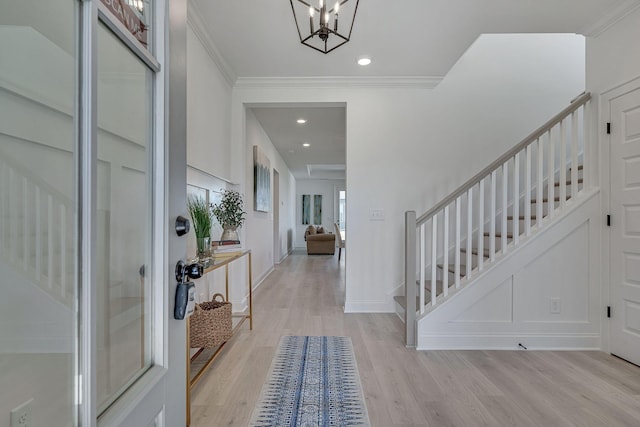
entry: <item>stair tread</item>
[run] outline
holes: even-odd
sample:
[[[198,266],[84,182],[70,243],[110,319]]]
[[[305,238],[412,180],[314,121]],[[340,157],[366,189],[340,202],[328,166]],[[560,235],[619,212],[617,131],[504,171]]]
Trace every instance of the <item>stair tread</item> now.
[[[570,186],[572,184],[571,180],[567,180],[565,185]],[[583,179],[581,178],[579,178],[577,182],[578,184],[582,184],[583,183]],[[559,188],[560,184],[559,182],[555,182],[554,186]]]
[[[460,276],[462,277],[466,276],[467,270],[466,265],[462,264],[460,264]],[[448,271],[451,273],[455,273],[455,264],[449,264],[448,267]],[[442,264],[438,264],[438,268],[443,269],[443,265]],[[472,265],[472,269],[476,267],[475,265]],[[450,281],[449,286],[450,288],[452,284]]]
[[[511,216],[507,216],[508,221],[509,220],[513,220],[515,218],[512,215]],[[520,215],[519,218],[519,220],[525,220],[525,216],[524,215]],[[535,220],[537,218],[535,214],[532,214],[531,217],[532,220]]]
[[[549,200],[548,197],[546,197],[542,199],[542,203],[548,203]],[[559,196],[555,196],[554,198],[554,202],[558,202],[560,201],[560,197]],[[569,194],[566,195],[566,200],[567,200],[571,199],[571,195]],[[532,199],[531,202],[532,204],[537,203],[537,199]]]
[[[436,294],[439,295],[443,292],[443,281],[437,279],[436,284]],[[428,293],[427,298],[430,298],[431,292],[431,280],[425,280],[424,287],[426,292]],[[449,287],[453,286],[456,283],[449,282]],[[418,278],[416,281],[416,285],[419,286],[420,282]]]
[[[506,235],[508,239],[512,239],[513,237],[513,233],[511,232],[507,232]],[[500,238],[502,237],[502,233],[500,232],[496,232],[495,235],[496,238]],[[484,235],[485,237],[489,237],[490,235],[490,233],[489,232],[485,232]]]
[[[484,248],[483,250],[483,254],[485,258],[488,258],[489,256],[489,250],[488,248]],[[477,256],[478,254],[478,248],[472,248],[471,252],[472,254]],[[462,248],[460,251],[460,252],[465,254],[467,253],[467,249],[466,248]]]

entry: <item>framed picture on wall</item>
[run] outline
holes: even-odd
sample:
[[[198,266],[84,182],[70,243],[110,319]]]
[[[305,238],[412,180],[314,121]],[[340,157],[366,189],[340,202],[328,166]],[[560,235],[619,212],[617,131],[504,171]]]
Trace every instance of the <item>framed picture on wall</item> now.
[[[310,223],[311,207],[311,196],[309,195],[302,195],[302,224],[305,225],[309,225]]]
[[[321,225],[322,223],[322,195],[314,195],[314,224],[317,225]]]
[[[259,146],[255,145],[253,147],[254,169],[254,211],[269,212],[271,207],[270,180],[271,171],[269,159],[264,152]]]

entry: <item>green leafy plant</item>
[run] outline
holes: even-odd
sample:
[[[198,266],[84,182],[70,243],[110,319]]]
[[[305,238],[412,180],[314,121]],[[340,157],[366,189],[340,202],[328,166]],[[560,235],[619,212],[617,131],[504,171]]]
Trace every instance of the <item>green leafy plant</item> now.
[[[196,237],[201,238],[210,237],[210,233],[212,222],[212,214],[205,200],[200,197],[191,197],[188,199],[187,206],[193,222],[193,226]]]
[[[212,206],[212,211],[213,215],[218,221],[223,228],[231,227],[240,228],[244,222],[246,214],[243,208],[243,201],[242,196],[239,192],[231,190],[224,190],[221,202]]]

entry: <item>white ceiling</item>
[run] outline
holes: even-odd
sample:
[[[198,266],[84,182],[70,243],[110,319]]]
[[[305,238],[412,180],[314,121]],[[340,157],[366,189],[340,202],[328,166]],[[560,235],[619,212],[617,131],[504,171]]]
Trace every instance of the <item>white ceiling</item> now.
[[[345,154],[346,114],[345,107],[329,105],[320,107],[301,104],[296,106],[280,107],[256,107],[251,109],[296,179],[345,179]],[[308,120],[305,124],[297,124],[299,117]],[[304,147],[302,143],[309,143],[310,147]]]
[[[300,44],[289,0],[192,0],[190,14],[198,20],[215,44],[213,50],[220,57],[218,62],[233,84],[264,78],[340,78],[344,81],[377,78],[442,78],[475,39],[482,33],[570,33],[593,34],[638,4],[636,0],[360,0],[350,42],[326,55]],[[344,108],[300,109],[292,108],[255,108],[256,115],[274,144],[298,179],[309,178],[305,166],[309,164],[344,164]],[[316,119],[303,128],[296,127],[293,119],[306,114]],[[355,61],[362,56],[370,56],[374,62],[368,67],[359,67]],[[312,143],[311,149],[304,151],[300,145],[305,139]]]

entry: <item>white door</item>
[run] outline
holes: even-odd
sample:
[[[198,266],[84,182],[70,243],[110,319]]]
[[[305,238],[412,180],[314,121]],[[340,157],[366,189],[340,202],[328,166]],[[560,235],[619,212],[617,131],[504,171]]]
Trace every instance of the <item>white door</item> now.
[[[82,325],[87,333],[81,333],[82,373],[91,380],[84,385],[82,425],[113,426],[180,426],[186,424],[186,321],[173,319],[176,262],[186,254],[186,238],[177,237],[172,223],[178,214],[185,214],[186,170],[184,124],[186,120],[184,61],[171,62],[165,57],[166,45],[171,42],[173,54],[182,55],[186,52],[186,2],[127,0],[94,0],[81,3],[82,31],[92,42],[91,49],[82,52],[82,76],[85,80],[86,110],[92,113],[81,118],[92,135],[81,142],[86,148],[81,167],[83,209],[92,215],[83,215],[82,235],[89,237],[82,245],[88,252],[81,279],[82,287],[92,289],[81,302],[84,310]],[[173,32],[166,31],[164,22],[168,12]],[[171,88],[174,97],[170,100],[166,88]],[[170,63],[177,67],[167,72]]]
[[[164,24],[168,11],[172,22],[171,41],[178,56],[186,52],[186,2],[157,0],[28,0],[0,3],[0,259],[2,300],[0,306],[0,357],[1,425],[11,417],[26,417],[30,426],[182,426],[186,419],[186,322],[172,319],[175,262],[187,252],[184,238],[178,238],[170,225],[178,214],[185,214],[185,82],[184,61],[171,62],[174,100],[165,103],[166,71],[165,45],[170,36]]]
[[[610,101],[611,127],[611,253],[611,302],[612,306],[611,321],[611,353],[640,366],[640,87]]]

